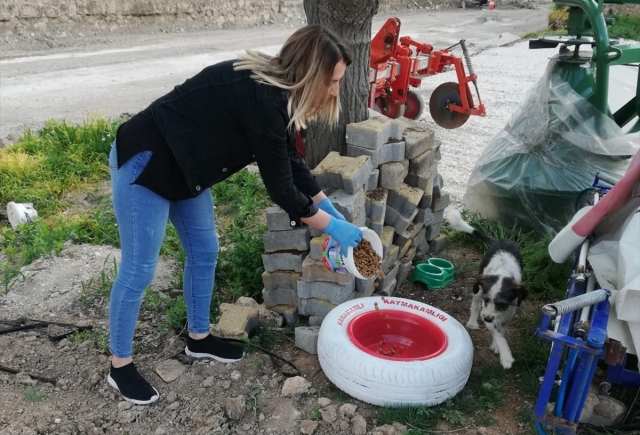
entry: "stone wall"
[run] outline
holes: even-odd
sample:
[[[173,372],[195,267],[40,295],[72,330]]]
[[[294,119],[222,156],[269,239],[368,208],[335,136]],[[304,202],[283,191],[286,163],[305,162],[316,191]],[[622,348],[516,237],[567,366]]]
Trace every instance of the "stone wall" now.
[[[143,25],[168,23],[188,28],[226,27],[247,26],[289,21],[302,22],[305,18],[301,0],[195,0],[185,1],[163,0],[0,0],[0,31],[4,33],[67,29],[77,25],[103,30],[107,29],[112,31],[122,27],[130,28]],[[459,7],[461,0],[381,0],[381,11],[422,8],[435,9]]]
[[[407,278],[412,270],[413,260],[417,253],[437,253],[446,246],[446,239],[440,232],[444,211],[449,202],[449,194],[442,190],[443,180],[437,169],[440,158],[440,144],[433,131],[405,118],[398,120],[377,116],[365,121],[347,126],[348,156],[341,156],[336,152],[330,153],[311,173],[337,209],[350,222],[360,227],[368,227],[379,235],[383,245],[382,274],[367,280],[357,279],[353,275],[332,272],[324,265],[323,245],[328,236],[321,231],[307,226],[292,227],[287,214],[277,206],[265,210],[268,232],[263,235],[264,247],[263,299],[266,309],[281,313],[288,324],[297,324],[301,315],[310,326],[319,326],[327,313],[338,305],[349,300],[374,294],[391,295]]]

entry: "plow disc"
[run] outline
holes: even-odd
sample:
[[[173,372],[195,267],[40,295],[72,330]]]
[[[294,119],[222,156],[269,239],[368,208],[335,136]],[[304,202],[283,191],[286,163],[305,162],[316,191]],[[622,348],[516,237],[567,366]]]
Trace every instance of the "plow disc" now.
[[[463,106],[458,83],[452,82],[447,82],[438,86],[431,94],[429,105],[429,109],[432,117],[437,124],[444,128],[453,129],[461,127],[468,119],[471,114],[454,111],[450,109],[450,105]],[[467,89],[467,100],[471,100],[470,92]]]

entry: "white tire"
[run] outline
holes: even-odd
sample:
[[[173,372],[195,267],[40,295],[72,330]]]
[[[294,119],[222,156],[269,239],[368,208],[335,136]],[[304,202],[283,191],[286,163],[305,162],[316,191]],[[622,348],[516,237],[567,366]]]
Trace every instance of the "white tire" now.
[[[348,301],[334,308],[323,320],[318,339],[318,355],[320,364],[327,378],[337,387],[349,395],[364,402],[379,406],[431,406],[439,404],[455,396],[467,383],[471,370],[473,358],[473,346],[468,332],[455,318],[432,306],[407,299],[375,296]],[[382,356],[379,352],[391,352],[382,348],[397,339],[383,331],[390,328],[390,319],[400,319],[394,325],[419,330],[418,340],[410,340],[399,335],[401,342],[409,345],[405,347],[399,344],[399,355]],[[414,355],[403,359],[402,352]],[[382,347],[374,350],[379,345],[373,341],[379,340]]]

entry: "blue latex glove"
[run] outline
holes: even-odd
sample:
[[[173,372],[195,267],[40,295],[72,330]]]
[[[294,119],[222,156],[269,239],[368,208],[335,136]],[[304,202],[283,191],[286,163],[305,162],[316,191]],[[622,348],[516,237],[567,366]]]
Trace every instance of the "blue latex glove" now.
[[[346,221],[331,217],[330,222],[324,230],[327,234],[333,238],[342,248],[346,248],[350,246],[356,248],[362,237],[362,230],[356,226]]]
[[[318,205],[319,208],[337,219],[345,221],[346,220],[344,216],[344,215],[337,211],[337,210],[329,199],[330,198],[325,198],[325,199],[321,201]]]

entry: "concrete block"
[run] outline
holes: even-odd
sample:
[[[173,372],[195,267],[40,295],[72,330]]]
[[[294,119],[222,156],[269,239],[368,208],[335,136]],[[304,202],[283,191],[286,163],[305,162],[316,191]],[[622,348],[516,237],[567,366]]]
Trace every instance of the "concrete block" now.
[[[345,219],[349,222],[354,222],[357,216],[365,207],[365,190],[362,188],[351,194],[341,190],[337,190],[328,197],[338,211],[344,215]]]
[[[279,252],[262,254],[263,264],[266,272],[273,272],[281,270],[300,272],[302,271],[302,263],[307,254],[306,252],[296,251],[291,251],[289,252]]]
[[[364,227],[366,226],[367,218],[366,213],[364,207],[363,207],[359,213],[358,213],[354,219],[353,224],[358,227]]]
[[[389,250],[394,241],[394,227],[390,226],[385,226],[380,236],[383,248],[383,258],[386,257]]]
[[[428,150],[414,158],[409,160],[410,161],[409,170],[409,174],[426,177],[433,171],[433,165],[441,160],[440,147],[435,147]]]
[[[266,219],[269,232],[270,231],[285,231],[294,229],[296,227],[291,225],[291,220],[288,214],[281,208],[277,206],[269,207],[265,210]]]
[[[427,254],[431,251],[429,242],[424,238],[415,241],[417,251],[418,251],[425,255]]]
[[[404,246],[408,240],[414,240],[424,229],[424,225],[420,222],[412,222],[403,233],[394,233],[393,243],[398,246]]]
[[[430,251],[436,254],[440,252],[445,248],[447,244],[447,240],[446,236],[441,234],[434,239],[429,242],[430,247]]]
[[[404,183],[410,186],[426,191],[429,187],[430,183],[432,187],[433,177],[423,177],[411,174],[407,174],[404,180]]]
[[[323,230],[319,229],[309,226],[305,227],[309,230],[309,234],[311,238],[319,237],[323,236],[324,233]]]
[[[440,198],[442,189],[443,189],[443,178],[439,175],[441,174],[437,174],[434,176],[433,185],[433,189],[432,196],[433,200]]]
[[[380,174],[379,179],[379,186],[388,189],[395,189],[400,187],[403,183],[408,174],[409,161],[406,159],[400,162],[392,162],[383,164],[379,166],[379,170]]]
[[[396,279],[399,269],[400,262],[396,262],[388,273],[386,273],[384,277],[377,279],[377,291],[379,291],[386,288],[390,282]]]
[[[370,296],[374,293],[375,289],[375,283],[378,277],[374,277],[367,280],[356,279],[356,284],[357,298],[362,297],[366,297]]]
[[[399,142],[390,142],[383,145],[379,150],[377,160],[377,166],[387,163],[392,162],[400,162],[404,160],[405,145],[403,140]]]
[[[388,194],[387,190],[383,188],[378,188],[365,194],[365,209],[367,217],[374,221],[383,221],[384,219]]]
[[[310,316],[308,320],[309,326],[321,326],[324,317],[317,316],[313,315],[314,316]]]
[[[421,222],[426,226],[430,225],[433,221],[434,219],[434,215],[430,208],[418,208],[418,212],[416,216],[416,222]]]
[[[396,288],[402,284],[407,278],[411,272],[413,265],[412,260],[405,259],[400,262],[399,270],[396,278],[397,286]]]
[[[439,223],[432,223],[427,229],[425,237],[427,241],[429,241],[433,240],[440,234],[441,228],[441,224]]]
[[[259,314],[259,321],[260,325],[268,327],[282,327],[284,323],[284,319],[282,315],[269,309],[263,304],[258,306]],[[297,300],[296,303],[297,306]]]
[[[424,194],[422,190],[410,186],[406,184],[402,183],[397,189],[389,189],[388,192],[387,205],[395,209],[403,216],[407,218],[414,216],[419,203]]]
[[[439,198],[434,198],[432,202],[431,208],[434,212],[438,212],[444,210],[449,205],[450,201],[450,193],[444,190],[441,190]]]
[[[413,243],[412,246],[407,253],[407,254],[404,259],[412,262],[414,259],[417,253],[417,248]],[[424,237],[422,240],[424,241]],[[427,253],[429,252],[425,252],[425,254]]]
[[[385,224],[393,227],[395,232],[396,233],[400,234],[404,233],[407,229],[413,222],[419,210],[415,208],[413,213],[410,217],[406,218],[391,206],[387,206],[387,209],[385,215]]]
[[[398,256],[399,260],[400,259],[404,258],[407,253],[413,245],[413,241],[410,239],[408,240],[406,240],[404,244],[400,249]]]
[[[268,253],[283,251],[307,251],[309,247],[310,236],[308,228],[301,228],[289,231],[270,232],[263,234],[263,240],[265,252]]]
[[[313,260],[318,261],[322,261],[322,248],[323,244],[328,236],[326,234],[320,235],[322,236],[312,238],[310,242],[310,246],[309,257]]]
[[[284,319],[285,325],[296,325],[298,322],[298,308],[296,304],[296,306],[286,305],[279,305],[277,306],[270,307],[270,310],[278,313],[282,315]]]
[[[424,191],[424,194],[418,206],[421,208],[430,208],[433,200],[433,187],[434,179],[433,177],[429,179],[429,180]]]
[[[403,138],[405,142],[405,155],[407,159],[412,159],[425,152],[436,145],[435,136],[435,132],[429,128],[417,126],[406,127],[403,133]]]
[[[367,218],[366,217],[366,221],[365,226],[373,231],[379,236],[381,236],[383,228],[384,228],[384,221],[372,221],[371,219]]]
[[[382,269],[385,274],[388,273],[397,261],[398,260],[400,248],[396,245],[392,245],[387,255],[384,259],[382,263]]]
[[[250,332],[259,325],[259,313],[257,308],[224,303],[220,305],[221,316],[217,325],[213,325],[211,329],[213,334],[221,338],[244,339],[248,338]]]
[[[307,299],[298,299],[298,311],[299,315],[306,316],[316,316],[324,318],[331,310],[337,306],[325,300],[313,298]],[[355,297],[355,290],[351,298]]]
[[[347,300],[356,287],[355,279],[346,285],[342,285],[334,283],[318,281],[314,282],[309,282],[302,280],[298,281],[297,297],[304,299],[315,298],[329,301],[334,304],[338,305]]]
[[[262,289],[262,296],[264,301],[264,305],[269,308],[269,307],[281,305],[297,305],[298,293],[296,289],[286,288],[280,288],[272,290]]]
[[[282,271],[276,272],[262,272],[262,278],[265,290],[288,289],[297,289],[297,281],[300,277],[301,273],[296,272]]]
[[[375,168],[383,164],[391,162],[400,162],[404,160],[404,142],[393,142],[382,145],[383,146],[376,150],[372,150],[352,145],[347,145],[347,156],[352,157],[361,157],[363,158],[367,156],[371,159],[371,164],[373,168]]]
[[[374,190],[378,187],[379,177],[379,170],[380,169],[376,168],[372,170],[368,181],[366,187],[365,186],[366,191],[370,191]]]
[[[402,136],[403,125],[400,121],[385,117],[374,117],[361,122],[348,124],[346,128],[346,143],[369,149],[375,150],[391,139],[399,140]]]
[[[355,279],[354,275],[331,272],[325,266],[322,261],[316,261],[307,256],[303,263],[303,269],[301,279],[307,282],[321,281],[326,282],[331,282],[343,285],[350,285]]]
[[[345,157],[334,151],[329,153],[311,172],[316,179],[321,188],[332,188],[344,190],[347,194],[354,194],[368,183],[370,174],[373,169],[371,159],[366,156],[352,157]]]
[[[441,210],[437,212],[434,212],[434,217],[431,223],[431,225],[441,224],[444,220],[444,210]]]
[[[295,327],[295,346],[305,351],[310,354],[315,355],[317,354],[317,347],[318,337],[320,329],[319,326],[311,326],[307,327]]]

